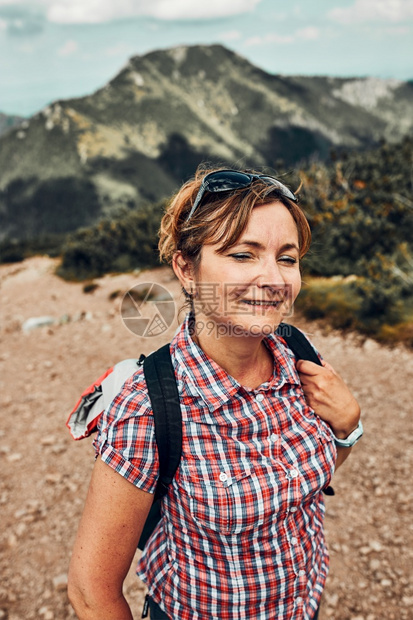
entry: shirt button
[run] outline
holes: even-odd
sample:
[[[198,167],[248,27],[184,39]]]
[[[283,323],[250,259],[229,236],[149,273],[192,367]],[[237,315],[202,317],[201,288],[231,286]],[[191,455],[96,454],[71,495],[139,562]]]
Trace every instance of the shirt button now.
[[[301,578],[302,577],[306,575],[306,571],[304,570],[300,570],[298,574]]]
[[[258,402],[262,402],[264,399],[264,395],[261,393],[260,393],[256,395],[256,401]]]
[[[228,477],[226,473],[222,472],[221,472],[219,476],[219,480],[222,482],[226,482],[228,479]]]
[[[289,472],[290,477],[293,479],[298,477],[299,473],[297,469],[290,469]]]
[[[303,598],[299,596],[296,599],[296,603],[299,604],[301,604],[303,602]]]
[[[291,544],[295,546],[296,544],[297,546],[298,540],[296,537],[292,537],[290,543],[291,541]]]
[[[295,513],[297,511],[297,507],[295,506],[294,506],[290,508],[290,512]]]
[[[278,439],[278,435],[274,433],[272,433],[270,437],[271,441],[275,443]]]

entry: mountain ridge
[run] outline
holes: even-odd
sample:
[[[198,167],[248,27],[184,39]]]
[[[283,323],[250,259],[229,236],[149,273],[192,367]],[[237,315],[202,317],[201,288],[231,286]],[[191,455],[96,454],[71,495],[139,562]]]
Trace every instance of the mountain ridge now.
[[[0,136],[4,134],[11,129],[20,125],[26,121],[24,117],[17,115],[13,115],[0,112]]]
[[[147,202],[155,202],[172,193],[180,183],[191,175],[199,163],[206,160],[227,165],[279,168],[281,159],[288,167],[311,157],[326,158],[332,149],[366,148],[382,140],[396,141],[413,131],[413,83],[373,78],[347,78],[270,75],[221,45],[180,47],[154,51],[142,56],[135,56],[103,87],[84,97],[56,101],[0,138],[0,240],[32,238],[45,233],[67,232],[91,223],[124,207],[131,208]]]

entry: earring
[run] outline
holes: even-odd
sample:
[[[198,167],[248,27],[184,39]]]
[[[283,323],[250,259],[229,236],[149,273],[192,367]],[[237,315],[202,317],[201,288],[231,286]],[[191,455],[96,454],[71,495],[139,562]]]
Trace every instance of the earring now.
[[[182,289],[184,294],[187,299],[192,301],[194,296],[192,290],[192,288],[190,292],[189,292],[183,287]]]

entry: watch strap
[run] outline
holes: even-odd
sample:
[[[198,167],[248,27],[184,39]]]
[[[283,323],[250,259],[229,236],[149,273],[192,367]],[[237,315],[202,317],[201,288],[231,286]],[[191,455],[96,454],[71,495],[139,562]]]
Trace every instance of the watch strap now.
[[[341,447],[348,448],[354,446],[359,440],[362,436],[364,431],[363,426],[360,419],[357,428],[351,432],[347,438],[341,439],[337,438],[333,433],[334,440],[337,447]]]

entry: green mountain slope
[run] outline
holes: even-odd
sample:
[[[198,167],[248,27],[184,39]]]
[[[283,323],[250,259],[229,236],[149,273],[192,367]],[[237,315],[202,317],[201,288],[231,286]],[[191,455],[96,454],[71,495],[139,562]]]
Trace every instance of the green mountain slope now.
[[[311,157],[325,158],[332,149],[364,148],[383,139],[395,141],[412,132],[413,87],[411,83],[370,79],[351,79],[274,76],[259,69],[224,47],[216,45],[175,48],[132,58],[116,77],[103,88],[87,97],[56,102],[26,121],[24,127],[10,131],[0,139],[0,241],[31,239],[47,234],[61,234],[95,222],[102,216],[110,216],[125,207],[130,208],[157,201],[170,194],[203,160],[251,167],[262,166],[279,167],[281,159],[288,167]]]

